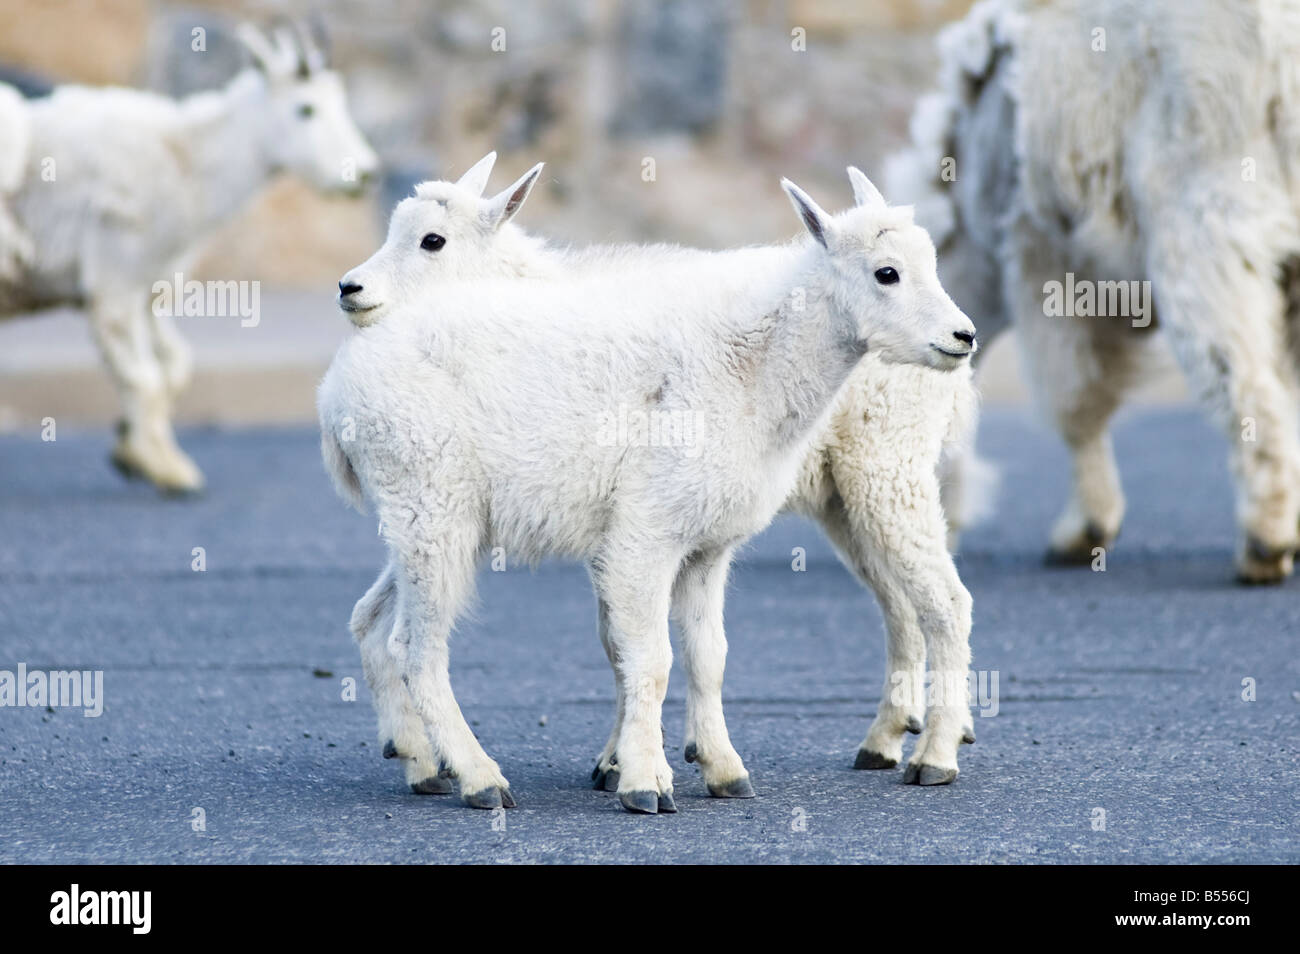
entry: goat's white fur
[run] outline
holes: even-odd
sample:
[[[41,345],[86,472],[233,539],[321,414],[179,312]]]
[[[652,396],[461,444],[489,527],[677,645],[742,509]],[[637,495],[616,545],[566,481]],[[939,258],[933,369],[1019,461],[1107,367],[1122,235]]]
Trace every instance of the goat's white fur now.
[[[183,270],[217,225],[229,219],[280,170],[296,172],[322,190],[353,191],[377,165],[376,157],[350,119],[340,77],[322,68],[319,53],[280,34],[274,42],[247,25],[240,31],[259,65],[240,72],[225,88],[177,100],[137,90],[63,86],[47,97],[24,102],[7,86],[0,91],[0,317],[60,305],[85,306],[93,335],[121,396],[124,418],[113,459],[123,470],[144,475],[166,490],[197,490],[203,483],[199,470],[175,443],[170,418],[171,403],[191,375],[191,351],[169,316],[156,314],[149,301],[153,283]]]
[[[601,503],[614,505],[622,520],[628,521],[616,534],[590,526],[589,518],[584,517],[593,503],[585,498],[572,512],[557,512],[557,501],[564,500],[560,491],[548,483],[552,478],[516,472],[539,455],[555,454],[548,441],[555,440],[561,446],[572,442],[572,433],[566,440],[553,433],[549,413],[541,436],[526,438],[527,449],[495,450],[514,465],[508,473],[491,470],[498,481],[507,479],[512,492],[517,485],[525,502],[521,508],[519,500],[492,501],[485,511],[491,515],[493,527],[468,529],[473,520],[466,519],[466,534],[475,540],[475,548],[484,545],[484,532],[493,533],[496,543],[504,543],[515,556],[537,557],[550,549],[591,557],[593,554],[604,554],[606,546],[621,554],[628,544],[622,538],[624,532],[639,538],[646,530],[643,517],[635,512],[623,512],[628,500],[654,505],[650,509],[660,535],[664,525],[677,525],[675,538],[695,533],[694,542],[681,552],[675,543],[671,548],[666,580],[678,580],[672,589],[674,614],[684,624],[684,654],[689,682],[687,740],[691,754],[699,759],[710,789],[717,794],[740,794],[748,785],[746,772],[725,734],[720,701],[721,672],[725,660],[725,639],[721,629],[721,593],[732,546],[753,530],[741,529],[733,521],[758,528],[782,500],[773,498],[771,486],[790,483],[783,476],[798,479],[800,493],[796,496],[796,507],[822,518],[833,538],[857,571],[868,576],[887,605],[921,596],[913,610],[900,610],[891,616],[891,643],[908,643],[907,652],[891,653],[891,663],[906,658],[909,670],[917,665],[924,667],[924,639],[920,626],[930,624],[937,660],[964,673],[968,664],[969,598],[957,579],[943,545],[943,520],[939,507],[934,464],[945,431],[948,415],[941,409],[925,408],[923,401],[912,404],[912,415],[905,424],[888,399],[870,385],[854,386],[855,396],[835,412],[835,421],[868,418],[878,423],[893,417],[901,434],[918,419],[938,415],[945,422],[937,429],[932,424],[921,432],[931,435],[933,447],[925,447],[925,437],[914,448],[918,459],[930,452],[928,474],[922,473],[919,480],[903,473],[909,466],[901,466],[893,473],[887,468],[872,475],[902,478],[901,484],[869,479],[871,486],[858,488],[856,478],[863,474],[857,452],[879,453],[880,447],[865,448],[851,434],[820,440],[802,464],[785,458],[775,474],[756,476],[743,467],[729,475],[730,468],[742,460],[752,460],[753,447],[729,447],[735,459],[728,460],[724,449],[713,456],[722,459],[701,474],[699,466],[662,471],[656,466],[631,468],[634,480],[621,474],[617,486],[630,488]],[[737,302],[752,301],[753,286],[768,289],[759,301],[778,301],[771,283],[773,274],[781,275],[781,264],[795,254],[792,250],[755,249],[731,254],[688,252],[668,249],[655,250],[655,269],[640,269],[636,277],[624,272],[614,285],[620,304],[606,306],[620,315],[617,334],[608,330],[609,319],[602,317],[599,327],[587,327],[580,339],[599,342],[597,352],[618,364],[626,361],[625,349],[638,350],[648,344],[638,336],[636,316],[641,313],[621,301],[630,286],[657,288],[664,282],[664,269],[677,269],[677,277],[697,276],[688,288],[714,288],[705,303],[694,303],[726,313],[740,307]],[[609,597],[622,586],[634,586],[628,566],[611,571],[604,561],[593,575],[601,599],[601,636],[616,670],[616,681],[619,684],[619,717],[598,769],[608,770],[616,749],[622,754],[627,745],[638,751],[628,734],[637,735],[637,714],[644,709],[644,700],[626,693],[630,681],[636,684],[635,674],[628,675],[617,621],[620,613],[627,614],[627,608],[618,608]],[[358,605],[352,623],[367,662],[367,674],[375,687],[377,676],[384,688],[376,694],[384,723],[383,702],[379,697],[387,693],[404,697],[400,683],[382,658],[376,639],[366,637],[383,630],[391,612],[394,580],[401,595],[401,553],[404,542],[386,528],[396,559]],[[357,492],[367,482],[363,472],[375,463],[357,464],[355,446],[339,442],[340,412],[338,405],[345,399],[338,394],[350,380],[351,391],[345,397],[351,406],[365,405],[365,414],[373,419],[376,412],[356,389],[355,371],[332,371],[321,390],[323,440],[327,464],[345,496],[355,499]],[[967,730],[968,713],[964,705],[936,706],[914,760],[918,773],[923,764],[929,773],[956,774],[956,746]],[[886,700],[863,748],[870,746],[881,758],[900,747],[902,734],[910,725],[919,728],[919,720],[913,721],[915,709],[891,706],[889,693],[893,686],[889,679],[886,685]],[[408,756],[408,780],[415,784],[427,780],[420,777],[434,768],[422,728],[414,718],[404,717],[398,711],[387,726],[400,735],[398,750]],[[480,788],[503,788],[503,781],[487,757],[473,751],[461,732],[456,755],[449,754],[444,747],[441,758],[458,774],[462,771],[454,763],[467,760],[479,767],[478,774],[468,783],[462,778],[462,792],[473,799]],[[870,496],[872,493],[903,494],[907,512],[895,512],[899,500],[882,500],[877,515],[849,513],[837,490],[836,479],[841,487],[852,486],[855,501]],[[810,227],[824,226],[836,233],[832,243],[836,247],[845,234],[845,224],[836,225],[793,185],[786,186]],[[878,239],[888,244],[897,229],[906,235],[924,235],[897,221],[877,238],[874,227],[849,229],[858,234],[848,255],[861,254]],[[886,212],[883,201],[873,187],[855,169],[852,172],[856,194],[864,204],[852,217],[866,211],[875,216],[894,216],[897,212]],[[410,494],[412,488],[399,489],[398,471],[410,478],[407,468],[416,462],[383,464],[387,490],[381,488],[377,505],[382,517],[385,496],[390,495],[389,506],[396,506],[401,493]],[[390,243],[400,236],[412,248],[426,226],[407,221],[418,202],[395,214]],[[710,360],[694,361],[695,348],[689,348],[693,358],[685,363],[698,365],[701,377],[692,379],[690,386],[702,394],[719,396],[711,379],[720,372],[726,377],[724,366],[710,367]],[[718,481],[735,489],[736,474],[745,472],[751,483],[741,482],[752,502],[739,513],[720,512],[736,508],[727,495],[717,499]],[[873,545],[908,549],[909,564],[881,568],[869,553]],[[424,302],[418,310],[409,308],[403,321],[420,329],[420,322],[430,320],[426,313],[434,303],[461,292],[455,286],[442,286],[435,297]],[[604,456],[598,451],[592,460],[588,450],[571,447],[566,450],[594,467],[598,475],[588,493],[603,493],[599,489],[610,476],[600,477],[603,468],[610,468],[607,451]],[[675,334],[681,331],[680,325],[653,343],[658,349],[668,345],[670,367],[677,367],[685,360],[685,339],[675,340]],[[914,282],[919,268],[924,274],[928,240],[915,243],[904,268]],[[571,335],[575,328],[558,329],[554,334],[529,329],[530,348],[554,347],[557,335]],[[627,757],[621,758],[620,789],[625,795],[648,780],[635,775],[628,778]],[[467,361],[477,375],[481,371],[472,348],[467,355],[463,344],[457,346],[456,368],[465,369]],[[345,277],[374,282],[376,259]],[[802,286],[813,308],[827,309],[828,301],[816,295],[817,283]],[[897,352],[904,347],[902,339],[876,338],[882,354]],[[661,793],[670,775],[664,775],[661,748],[653,760],[657,766],[655,780]],[[434,707],[441,716],[450,719],[453,736],[459,715],[444,703]],[[714,529],[702,539],[687,526],[713,521]],[[594,289],[610,285],[610,279],[593,279],[585,284],[585,294],[596,296]],[[507,295],[507,286],[491,285],[479,300],[490,301],[496,294]],[[398,643],[408,621],[400,617],[391,629]],[[633,364],[643,377],[656,362],[645,363],[646,354]],[[868,359],[878,374],[892,367],[874,355]],[[453,440],[467,442],[463,450],[469,451],[469,444],[477,445],[482,439],[459,433]],[[938,298],[933,298],[934,307],[952,317],[936,284]],[[703,346],[707,355],[710,344],[719,345],[701,328],[701,340],[695,344]],[[798,415],[802,427],[818,416],[805,409]],[[454,599],[467,584],[458,570],[458,583],[449,595]],[[606,260],[631,257],[626,252],[595,254]],[[949,400],[957,393],[969,393],[969,378],[958,375],[967,388],[948,392]],[[742,387],[748,401],[769,396]],[[917,553],[925,565],[922,574],[908,573],[916,564]],[[389,345],[383,357],[368,360],[381,362],[391,359],[395,345]],[[688,473],[700,475],[681,487],[680,476]],[[376,254],[381,266],[393,251],[386,243],[387,253]],[[557,526],[578,539],[555,536]],[[707,283],[700,276],[713,274],[722,266],[723,271]],[[870,273],[858,262],[858,281]],[[806,359],[800,355],[789,355],[798,367]],[[541,525],[536,514],[540,510],[550,515]],[[571,385],[575,382],[562,369],[561,380]],[[667,318],[678,317],[673,305],[668,305]],[[646,400],[644,394],[627,395],[634,402]],[[454,203],[440,202],[439,216]],[[445,313],[441,306],[434,309],[439,323]],[[420,521],[423,518],[409,513],[400,519]],[[446,633],[435,634],[434,643],[441,645]],[[405,336],[416,335],[417,341],[422,333],[405,328]],[[440,341],[442,332],[422,332]],[[831,283],[846,281],[845,274],[837,274]],[[653,619],[643,620],[645,626],[659,626]],[[560,415],[573,414],[572,408],[561,408]],[[734,388],[722,387],[721,394],[732,394]],[[727,274],[739,269],[743,281],[737,281],[735,274]],[[565,283],[557,280],[547,295]],[[438,268],[431,258],[428,275]],[[362,456],[371,457],[375,454],[368,446]],[[400,412],[405,427],[409,410]],[[789,275],[776,285],[790,285]],[[784,386],[768,381],[769,390]],[[512,364],[511,373],[526,373]],[[657,595],[667,600],[668,587]],[[438,463],[435,470],[445,470],[448,464]],[[377,335],[378,329],[370,329],[362,334]],[[430,726],[437,732],[439,721],[436,718]],[[655,382],[639,382],[637,390]],[[689,312],[689,303],[675,303]],[[762,451],[764,457],[772,454],[772,447]],[[386,378],[393,376],[393,368],[384,372]],[[430,715],[430,706],[424,705],[424,715]],[[610,387],[610,381],[602,380],[601,387]],[[577,376],[584,387],[592,384]],[[397,333],[385,330],[386,339]],[[408,389],[400,382],[397,387],[404,392]],[[445,476],[437,484],[445,488]],[[561,308],[566,321],[573,321]],[[944,375],[933,374],[934,379],[943,379]],[[390,406],[383,414],[395,413]],[[502,427],[495,417],[491,424]],[[427,472],[427,461],[419,466]],[[491,355],[483,356],[490,366]],[[887,440],[882,447],[895,446]],[[446,196],[446,190],[432,190]],[[375,497],[373,485],[368,496]],[[539,547],[538,535],[545,538]],[[807,249],[797,254],[807,257]],[[819,276],[824,283],[830,276]],[[632,324],[624,329],[623,320]],[[662,481],[669,474],[676,478]],[[638,767],[644,777],[644,766]]]
[[[1051,553],[1069,561],[1087,560],[1117,537],[1125,508],[1108,432],[1108,421],[1147,365],[1147,334],[1123,318],[1046,317],[1043,286],[1072,272],[1087,280],[1151,281],[1157,319],[1200,401],[1229,439],[1240,529],[1237,574],[1250,582],[1276,581],[1290,574],[1300,531],[1300,377],[1297,373],[1296,260],[1300,253],[1300,71],[1300,3],[1295,0],[985,0],[944,36],[942,91],[926,106],[934,120],[915,139],[934,164],[908,163],[929,173],[917,192],[953,224],[940,256],[968,266],[964,275],[942,275],[957,300],[979,321],[986,344],[1009,311],[1038,402],[1073,454],[1074,491],[1051,535]],[[955,181],[940,181],[934,143],[961,169]],[[1081,40],[1105,28],[1105,52]]]

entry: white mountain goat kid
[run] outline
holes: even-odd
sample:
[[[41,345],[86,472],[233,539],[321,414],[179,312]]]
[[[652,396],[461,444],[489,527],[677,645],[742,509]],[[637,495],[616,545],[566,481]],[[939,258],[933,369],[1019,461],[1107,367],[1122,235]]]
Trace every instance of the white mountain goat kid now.
[[[1148,344],[1158,326],[1166,336],[1195,394],[1228,439],[1239,529],[1236,572],[1243,582],[1274,583],[1291,575],[1300,535],[1300,155],[1300,2],[1296,0],[985,0],[943,34],[941,88],[914,115],[912,151],[899,165],[925,174],[914,188],[900,188],[940,247],[941,277],[958,302],[979,320],[986,344],[1010,318],[1037,401],[1072,453],[1072,496],[1050,533],[1050,560],[1088,564],[1119,535],[1126,506],[1109,434],[1110,419],[1150,365]]]
[[[970,601],[946,549],[935,464],[954,433],[969,431],[976,403],[968,369],[945,372],[910,365],[890,364],[868,354],[840,394],[828,428],[816,440],[787,508],[820,521],[845,563],[874,591],[887,620],[889,662],[881,707],[855,762],[857,768],[891,768],[900,761],[903,732],[922,732],[926,643],[932,643],[943,686],[964,681],[969,659]],[[524,201],[541,168],[540,164],[491,200],[478,197],[496,154],[490,154],[456,183],[425,183],[395,210],[384,246],[340,281],[340,306],[359,325],[375,323],[391,302],[426,300],[452,275],[508,275],[541,279],[596,272],[611,265],[649,267],[711,253],[669,246],[556,249],[528,236],[505,219]],[[451,792],[385,642],[394,622],[396,584],[391,563],[354,609],[351,623],[379,717],[379,735],[386,758],[402,757],[408,783],[417,794]],[[904,780],[939,785],[956,777],[956,743],[942,730],[926,735],[915,751]],[[619,778],[613,759],[621,722],[618,716],[593,774],[598,787],[616,788]],[[849,169],[859,203],[875,201],[874,190],[858,170]],[[711,792],[718,796],[739,797],[754,794],[747,781]],[[601,641],[609,653],[606,607],[600,606]],[[973,727],[965,717],[959,741],[974,742]],[[693,699],[701,712],[722,702]],[[698,745],[687,742],[687,759],[698,758]]]
[[[26,141],[19,185],[0,185],[0,243],[16,230],[29,242],[20,250],[0,249],[0,317],[63,305],[85,306],[95,339],[120,394],[124,414],[112,460],[123,472],[144,476],[165,491],[190,491],[202,488],[202,473],[176,444],[170,418],[173,399],[189,380],[190,350],[167,314],[155,314],[150,298],[154,281],[171,281],[218,225],[230,219],[281,170],[296,173],[321,190],[355,193],[377,169],[377,158],[349,117],[342,81],[310,42],[285,30],[272,41],[246,24],[239,33],[255,64],[239,73],[224,89],[177,100],[138,90],[63,86],[48,97],[13,106],[12,96],[0,95],[4,113],[21,113],[21,122],[0,128],[1,153]]]
[[[906,209],[888,209],[880,197],[833,218],[791,183],[782,183],[814,239],[796,245],[714,253],[634,273],[548,282],[488,281],[442,287],[434,298],[397,309],[344,344],[321,385],[319,399],[326,464],[343,496],[376,507],[395,568],[398,610],[389,642],[439,756],[470,806],[490,808],[513,803],[505,778],[475,740],[451,693],[447,672],[447,638],[472,589],[476,560],[493,543],[528,561],[552,554],[585,558],[608,619],[605,628],[623,692],[616,751],[620,800],[630,812],[675,811],[659,725],[671,654],[667,623],[671,610],[683,625],[684,660],[695,699],[718,702],[689,710],[687,730],[710,790],[748,783],[747,772],[726,736],[719,700],[726,641],[721,627],[723,583],[734,547],[767,524],[788,496],[812,439],[840,389],[864,353],[945,369],[962,366],[973,349],[974,329],[937,283],[932,245]],[[631,446],[601,429],[620,409],[655,410],[714,422],[697,447]],[[959,738],[965,702],[952,723]]]

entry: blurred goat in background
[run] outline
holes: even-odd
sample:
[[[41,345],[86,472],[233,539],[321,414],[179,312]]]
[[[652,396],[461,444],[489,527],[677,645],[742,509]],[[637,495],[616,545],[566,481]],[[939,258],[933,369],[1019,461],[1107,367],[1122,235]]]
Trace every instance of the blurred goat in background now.
[[[302,30],[284,27],[269,37],[245,24],[238,32],[253,61],[222,89],[177,100],[140,90],[62,86],[47,97],[26,101],[5,85],[0,90],[0,317],[67,304],[86,308],[95,341],[119,391],[123,414],[111,460],[125,474],[142,476],[168,492],[201,490],[203,475],[176,443],[171,421],[172,403],[191,377],[191,351],[172,323],[173,312],[150,301],[153,284],[183,271],[216,228],[232,217],[279,172],[292,172],[322,191],[356,193],[378,171],[377,157],[351,119],[341,78],[328,68],[320,46]]]
[[[989,343],[1011,320],[1037,400],[1074,455],[1074,491],[1051,534],[1051,560],[1089,564],[1119,533],[1125,507],[1108,431],[1111,416],[1149,367],[1146,344],[1158,323],[1201,403],[1229,439],[1240,529],[1237,576],[1245,582],[1278,582],[1291,574],[1300,530],[1300,321],[1300,71],[1300,2],[1293,0],[985,0],[941,36],[941,91],[921,102],[913,118],[913,147],[892,162],[891,188],[898,200],[913,200],[939,248],[942,280]],[[959,488],[965,461],[956,460],[949,484]]]

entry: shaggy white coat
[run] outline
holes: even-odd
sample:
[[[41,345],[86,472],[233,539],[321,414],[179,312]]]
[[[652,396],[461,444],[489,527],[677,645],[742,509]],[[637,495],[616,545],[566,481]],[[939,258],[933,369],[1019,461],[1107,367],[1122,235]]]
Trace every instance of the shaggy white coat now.
[[[1150,330],[1161,327],[1200,402],[1228,438],[1240,534],[1236,563],[1242,580],[1271,583],[1289,576],[1300,537],[1300,406],[1296,266],[1300,235],[1300,2],[1292,0],[986,0],[944,35],[942,90],[917,109],[913,149],[895,167],[922,171],[907,185],[891,180],[902,197],[918,201],[918,219],[935,230],[945,285],[979,325],[986,344],[1010,315],[1039,404],[1073,453],[1074,491],[1050,537],[1053,558],[1086,562],[1118,536],[1125,506],[1107,427],[1114,412],[1148,367]],[[1150,281],[1156,309],[1150,329],[1126,317],[1048,317],[1045,286],[1069,274],[1081,282]],[[956,180],[940,176],[943,157],[956,159]]]

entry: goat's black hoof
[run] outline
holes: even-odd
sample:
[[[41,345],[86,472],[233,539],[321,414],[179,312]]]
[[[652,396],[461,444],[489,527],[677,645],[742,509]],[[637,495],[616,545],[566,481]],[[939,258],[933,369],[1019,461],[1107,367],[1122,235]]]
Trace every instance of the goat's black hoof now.
[[[731,798],[746,799],[755,797],[755,792],[748,776],[742,776],[736,779],[723,783],[708,786],[711,797],[718,798]]]
[[[466,805],[472,808],[490,810],[501,808],[513,808],[517,805],[508,788],[489,787],[477,792],[463,794],[463,799]]]
[[[644,790],[624,793],[619,794],[620,801],[625,810],[634,814],[658,814],[661,796],[655,791]]]
[[[421,795],[438,795],[449,794],[454,791],[454,787],[449,779],[440,775],[427,777],[410,785],[412,792]]]
[[[867,749],[858,749],[853,768],[857,770],[872,770],[891,769],[897,766],[898,760]]]
[[[958,773],[956,769],[945,769],[930,765],[923,764],[909,763],[905,770],[904,779],[904,784],[915,784],[925,786],[943,785],[951,783],[956,778]]]

